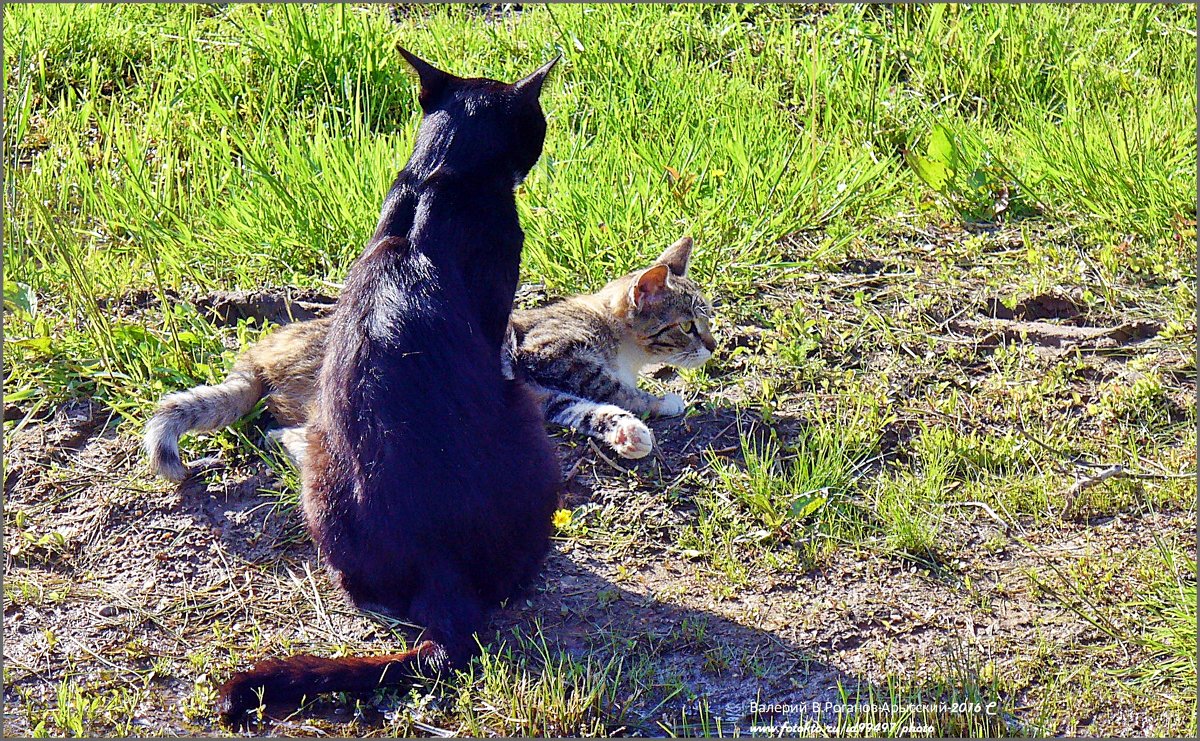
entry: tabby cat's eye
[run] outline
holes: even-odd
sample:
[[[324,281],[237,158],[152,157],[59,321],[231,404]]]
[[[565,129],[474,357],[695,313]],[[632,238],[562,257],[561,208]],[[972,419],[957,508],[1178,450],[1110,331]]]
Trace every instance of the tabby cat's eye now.
[[[694,324],[692,320],[686,320],[678,324],[679,328],[685,333],[691,333],[694,327]]]

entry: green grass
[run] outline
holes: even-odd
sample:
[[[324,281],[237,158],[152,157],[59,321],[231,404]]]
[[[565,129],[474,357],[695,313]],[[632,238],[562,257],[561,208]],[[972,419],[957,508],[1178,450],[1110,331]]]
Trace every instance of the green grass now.
[[[955,594],[944,614],[1059,610],[1085,635],[995,633],[991,653],[915,666],[890,658],[860,691],[876,697],[997,701],[1008,715],[923,717],[941,734],[1194,732],[1195,553],[1178,531],[1195,513],[1195,464],[1196,14],[1190,5],[525,5],[521,11],[463,6],[122,5],[5,5],[4,387],[6,442],[45,434],[67,405],[93,399],[114,421],[97,429],[124,452],[102,477],[136,498],[165,494],[139,470],[133,440],[162,394],[222,378],[237,351],[271,329],[252,321],[220,327],[194,301],[215,290],[302,287],[334,294],[374,226],[383,194],[410,151],[418,120],[414,79],[393,48],[398,42],[454,73],[515,79],[562,53],[543,97],[550,127],[544,153],[517,196],[526,238],[522,278],[554,295],[590,289],[649,260],[685,232],[697,240],[693,272],[717,301],[718,356],[665,382],[695,404],[686,421],[755,419],[726,448],[617,471],[603,462],[580,469],[595,491],[560,531],[560,546],[608,562],[615,583],[635,582],[651,562],[678,561],[684,577],[655,587],[668,601],[702,593],[727,606],[750,594],[776,605],[787,590],[855,594],[864,567]],[[355,732],[428,733],[412,719],[465,733],[738,732],[683,678],[658,676],[641,664],[562,655],[532,633],[475,664],[432,709],[409,697],[394,719],[353,725]],[[157,696],[162,675],[186,682],[188,732],[208,731],[214,678],[234,665],[289,646],[214,594],[172,608],[211,627],[211,643],[126,673],[97,678],[46,649],[47,680],[18,681],[22,722],[32,734],[176,732],[128,725],[128,708]],[[47,457],[20,461],[7,481],[5,610],[66,609],[110,593],[73,568],[103,537],[80,542],[62,523],[102,498],[105,513],[128,505],[78,482],[91,470],[51,434]],[[1016,307],[1043,295],[1066,297],[1079,315],[1053,324],[1105,328],[1152,320],[1153,336],[1060,348],[986,326],[986,306]],[[254,419],[184,441],[185,458],[214,454],[231,463],[230,482],[261,458]],[[738,663],[690,617],[678,640],[703,654],[706,674],[725,677]],[[295,519],[297,476],[288,463],[268,454],[279,481],[263,490],[279,516]],[[1069,493],[1073,484],[1114,462],[1133,472]],[[257,566],[256,576],[287,582],[288,567]],[[1119,529],[1131,521],[1160,529],[1139,538]],[[596,594],[602,608],[622,597],[616,586]],[[904,718],[870,717],[886,726],[893,735]],[[298,615],[325,614],[298,597]],[[847,716],[824,729],[851,733]]]
[[[785,451],[774,438],[758,443],[742,437],[740,445],[745,462],[738,464],[713,455],[711,461],[715,476],[700,497],[696,523],[680,534],[679,547],[716,554],[716,566],[724,565],[730,575],[745,574],[746,561],[760,555],[774,561],[780,554],[773,552],[757,553],[762,545],[781,545],[791,550],[784,560],[813,566],[845,544],[856,542],[874,528],[853,491],[857,470],[866,455],[861,434],[826,423],[807,428],[790,441]]]
[[[1187,8],[833,8],[726,6],[703,9],[630,6],[532,8],[516,21],[486,23],[467,7],[411,11],[395,24],[384,8],[17,6],[6,13],[9,165],[6,278],[67,300],[46,308],[48,324],[14,327],[16,337],[45,338],[68,321],[86,321],[80,347],[52,347],[31,361],[97,355],[96,393],[113,401],[134,394],[144,406],[159,392],[153,382],[172,370],[197,378],[192,366],[212,352],[211,338],[168,310],[149,347],[122,354],[121,322],[94,310],[94,300],[138,288],[326,285],[340,280],[372,226],[382,194],[409,149],[416,122],[412,82],[392,46],[402,40],[449,68],[509,78],[562,50],[566,56],[546,97],[551,123],[545,154],[522,191],[527,276],[560,292],[588,288],[645,260],[684,231],[701,241],[698,270],[734,284],[753,281],[780,255],[777,239],[798,230],[840,224],[863,227],[893,215],[952,208],[909,168],[903,152],[919,149],[939,123],[972,143],[964,157],[1005,163],[984,181],[1083,229],[1105,272],[1139,271],[1148,280],[1177,280],[1192,273],[1187,252],[1170,248],[1174,217],[1193,211],[1195,145],[1188,101],[1195,72]],[[1127,233],[1137,236],[1130,260],[1118,260],[1106,251]]]
[[[622,685],[622,659],[615,658],[603,663],[588,660],[581,662],[551,651],[542,643],[531,647],[539,665],[535,674],[515,660],[512,651],[500,651],[484,656],[479,663],[479,681],[458,696],[456,708],[463,715],[463,734],[479,736],[488,733],[528,734],[540,737],[569,736],[592,737],[619,731],[623,726],[617,689]]]

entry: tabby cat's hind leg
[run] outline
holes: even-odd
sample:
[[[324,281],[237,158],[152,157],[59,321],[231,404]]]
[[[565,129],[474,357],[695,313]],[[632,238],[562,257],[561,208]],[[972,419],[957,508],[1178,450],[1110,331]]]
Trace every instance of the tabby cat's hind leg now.
[[[298,468],[302,467],[307,451],[307,426],[296,426],[269,430],[267,434],[285,453],[288,457]]]
[[[598,403],[570,395],[551,391],[545,405],[547,419],[604,442],[623,458],[638,459],[647,456],[654,448],[654,434],[642,420],[630,412],[615,405]]]

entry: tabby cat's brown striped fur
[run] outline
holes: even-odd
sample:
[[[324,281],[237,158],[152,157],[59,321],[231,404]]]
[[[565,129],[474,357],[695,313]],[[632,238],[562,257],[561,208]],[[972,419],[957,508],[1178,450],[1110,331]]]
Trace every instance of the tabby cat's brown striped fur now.
[[[651,267],[613,280],[597,293],[570,297],[543,307],[515,313],[511,321],[517,337],[517,361],[530,383],[542,392],[544,412],[549,420],[604,441],[625,458],[640,458],[652,452],[654,435],[637,415],[664,416],[682,415],[686,404],[674,392],[660,398],[637,388],[636,377],[645,366],[664,363],[681,367],[698,367],[709,359],[716,346],[710,327],[711,305],[687,274],[693,240],[685,237],[667,249]]]
[[[233,423],[253,410],[258,401],[266,395],[268,412],[284,429],[273,433],[294,456],[301,449],[304,436],[289,431],[303,426],[316,391],[317,377],[323,358],[330,317],[288,324],[249,347],[239,356],[227,378],[221,384],[200,386],[165,396],[144,431],[144,446],[152,471],[174,482],[184,479],[189,472],[180,459],[178,441],[184,432],[213,430]]]
[[[652,266],[617,278],[595,293],[565,298],[539,308],[515,311],[510,319],[516,342],[515,359],[525,379],[540,395],[546,419],[601,440],[625,458],[640,458],[652,452],[654,436],[638,415],[671,416],[683,413],[686,405],[676,393],[658,397],[637,388],[636,377],[645,366],[663,363],[681,367],[700,367],[716,347],[709,323],[711,305],[687,274],[693,240],[685,237],[667,249]],[[191,430],[211,430],[230,424],[249,412],[265,394],[268,411],[283,428],[271,433],[298,462],[304,455],[304,424],[316,391],[316,380],[331,319],[325,318],[288,324],[244,351],[223,384],[204,386],[166,396],[145,429],[145,446],[153,471],[176,482],[188,475],[177,450],[180,435]]]

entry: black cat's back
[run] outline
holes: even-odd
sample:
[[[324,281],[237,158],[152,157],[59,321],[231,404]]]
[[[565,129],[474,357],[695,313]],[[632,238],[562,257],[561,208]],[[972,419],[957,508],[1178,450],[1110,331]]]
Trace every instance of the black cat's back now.
[[[335,570],[349,576],[346,589],[352,598],[401,613],[405,598],[386,595],[392,576],[441,560],[459,565],[472,592],[502,600],[528,569],[513,564],[539,560],[548,546],[550,516],[557,499],[558,469],[536,407],[520,386],[502,377],[498,361],[516,287],[523,236],[516,213],[514,186],[536,160],[545,131],[535,90],[515,94],[507,86],[487,80],[445,80],[434,70],[434,82],[422,75],[422,104],[427,110],[412,160],[395,182],[374,238],[348,277],[336,314],[320,379],[319,403],[309,443],[327,446],[337,485],[305,484],[304,501],[310,527],[322,542],[324,555]],[[495,131],[491,119],[528,126],[525,132]],[[401,548],[378,547],[393,538],[400,527],[410,542]],[[398,592],[422,589],[420,574],[414,588],[405,580]],[[342,533],[343,520],[361,531]],[[364,538],[377,547],[359,548]]]
[[[327,561],[341,574],[351,599],[402,616],[409,610],[401,596],[411,592],[417,564],[451,554],[472,575],[472,588],[488,596],[489,603],[506,597],[530,568],[509,568],[512,561],[537,562],[548,547],[551,514],[557,500],[557,470],[553,450],[542,428],[540,412],[521,385],[499,375],[495,346],[463,307],[467,282],[447,269],[430,275],[426,258],[402,239],[384,238],[357,263],[334,319],[321,380],[322,403],[310,429],[310,449],[324,449],[330,460],[310,468],[324,477],[306,484],[304,508]],[[405,542],[393,548],[344,547],[343,543],[388,543],[399,528]],[[390,496],[363,496],[364,491],[385,487]],[[354,519],[339,516],[349,510],[359,513]]]

